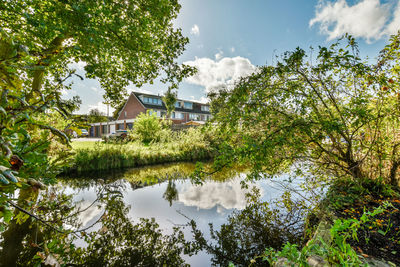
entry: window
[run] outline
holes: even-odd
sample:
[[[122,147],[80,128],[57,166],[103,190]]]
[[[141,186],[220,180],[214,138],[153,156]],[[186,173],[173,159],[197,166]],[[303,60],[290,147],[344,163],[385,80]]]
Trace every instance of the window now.
[[[184,108],[187,109],[193,109],[193,103],[189,102],[184,102]]]
[[[192,120],[200,120],[200,118],[199,114],[190,113],[189,115],[189,119]]]
[[[181,108],[181,104],[178,100],[175,104],[175,108]]]
[[[184,119],[184,114],[180,112],[173,112],[171,116],[172,119]]]
[[[162,103],[162,100],[158,98],[148,97],[141,97],[142,101],[147,104],[160,105],[161,107]]]
[[[202,105],[201,108],[202,111],[207,111],[208,113],[209,109],[209,106]]]

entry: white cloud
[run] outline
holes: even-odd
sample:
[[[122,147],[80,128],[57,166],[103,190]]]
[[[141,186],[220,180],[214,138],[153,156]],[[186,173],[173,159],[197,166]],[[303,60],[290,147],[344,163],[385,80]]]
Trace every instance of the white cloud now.
[[[89,111],[93,109],[97,109],[102,112],[106,115],[107,115],[107,105],[100,101],[100,102],[96,103],[98,104],[92,105],[88,105],[89,108],[88,109]],[[112,114],[115,109],[110,106],[109,107],[109,115],[113,115]]]
[[[195,67],[199,70],[195,75],[188,78],[185,80],[189,83],[200,85],[205,87],[207,92],[217,89],[220,87],[229,87],[233,85],[235,81],[241,77],[249,75],[255,71],[256,67],[251,63],[249,59],[237,56],[232,58],[226,57],[218,61],[215,61],[209,58],[197,58],[193,61],[188,61],[183,63]]]
[[[97,92],[100,90],[96,87],[92,86],[90,89],[96,92]]]
[[[392,35],[390,34],[396,34],[400,29],[400,1],[397,5],[396,11],[395,9],[393,16],[393,19],[389,25],[387,26],[386,30],[386,34]]]
[[[231,181],[223,183],[213,181],[205,182],[202,186],[190,185],[184,188],[179,194],[178,199],[186,206],[195,206],[201,209],[209,209],[217,207],[217,212],[221,213],[225,209],[242,209],[246,207],[247,203],[246,197],[246,193],[250,192],[250,189],[243,189],[241,186],[240,179],[236,179]],[[262,196],[264,191],[258,186],[257,186],[261,191]]]
[[[338,0],[334,2],[331,2],[323,0],[325,1],[320,1],[316,8],[316,13],[314,18],[310,20],[309,25],[319,24],[319,27],[322,34],[328,35],[328,39],[331,40],[343,36],[346,32],[357,38],[364,38],[369,42],[379,39],[386,35],[395,33],[400,27],[400,18],[399,3],[395,12],[394,11],[394,2],[385,4],[381,4],[379,0],[362,0],[353,5],[349,5],[346,0]]]
[[[223,51],[219,51],[215,56],[215,58],[217,61],[221,59],[223,55]]]
[[[199,36],[200,32],[199,28],[197,24],[194,24],[192,28],[191,29],[190,33],[194,35]]]

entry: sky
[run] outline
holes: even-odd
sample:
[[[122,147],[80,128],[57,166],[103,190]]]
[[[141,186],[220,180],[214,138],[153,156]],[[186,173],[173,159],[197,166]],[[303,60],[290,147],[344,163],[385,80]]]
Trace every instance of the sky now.
[[[293,51],[297,46],[310,52],[310,47],[328,46],[346,33],[350,34],[357,39],[362,56],[372,61],[376,58],[379,52],[388,42],[390,34],[396,33],[400,28],[400,0],[250,0],[180,0],[182,7],[174,25],[182,29],[183,34],[191,39],[185,51],[178,59],[179,63],[195,66],[198,70],[197,74],[184,80],[179,86],[178,97],[182,99],[195,100],[206,102],[206,93],[222,85],[229,85],[239,78],[250,74],[256,70],[257,66],[270,65],[276,63],[276,56],[282,55],[286,51]],[[102,103],[104,91],[96,80],[86,79],[82,81],[75,79],[71,90],[63,92],[63,97],[67,99],[78,94],[82,100],[81,108],[78,113],[87,113],[90,109],[97,108],[101,111],[106,112],[106,105]],[[142,91],[161,95],[168,88],[168,84],[164,84],[157,80],[152,85],[148,84],[138,88],[133,85],[128,86],[129,91]],[[73,66],[82,74],[84,63],[80,62]]]

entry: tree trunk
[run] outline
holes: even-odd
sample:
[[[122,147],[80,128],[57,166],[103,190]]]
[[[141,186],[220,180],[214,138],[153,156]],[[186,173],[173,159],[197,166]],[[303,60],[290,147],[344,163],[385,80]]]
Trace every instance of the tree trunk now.
[[[26,221],[20,224],[14,219],[9,223],[8,228],[3,234],[3,241],[1,245],[2,249],[0,256],[0,266],[9,267],[16,266],[18,258],[20,254],[23,249],[23,245],[22,243],[25,237],[32,231],[31,227],[32,219],[30,216]],[[38,195],[38,190],[31,187],[21,191],[18,200],[18,205],[22,207],[26,208],[26,201],[31,201],[36,202]],[[14,217],[20,213],[17,209]]]
[[[398,186],[398,182],[396,178],[397,178],[397,170],[400,165],[400,161],[394,161],[392,166],[390,170],[390,181],[391,185],[396,186]]]

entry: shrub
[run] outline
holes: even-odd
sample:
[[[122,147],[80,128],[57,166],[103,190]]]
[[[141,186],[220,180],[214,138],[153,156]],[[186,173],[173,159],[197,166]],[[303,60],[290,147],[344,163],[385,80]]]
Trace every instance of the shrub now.
[[[129,132],[129,140],[133,141],[137,140],[146,144],[149,144],[150,142],[169,141],[170,136],[172,135],[172,131],[169,128],[170,122],[164,120],[160,120],[154,112],[153,114],[150,110],[145,113],[139,114],[135,121],[133,130]]]

